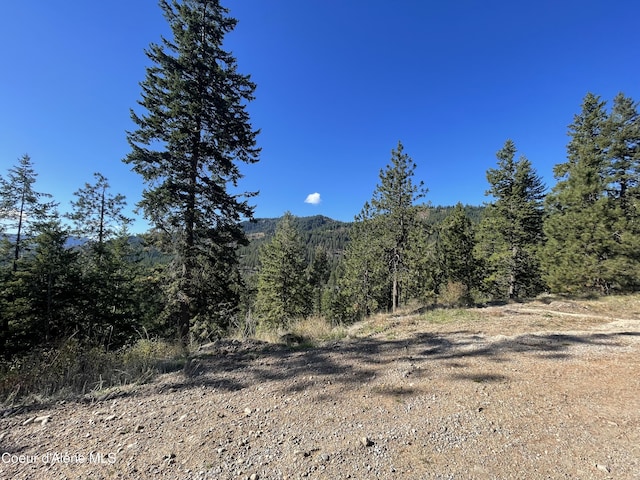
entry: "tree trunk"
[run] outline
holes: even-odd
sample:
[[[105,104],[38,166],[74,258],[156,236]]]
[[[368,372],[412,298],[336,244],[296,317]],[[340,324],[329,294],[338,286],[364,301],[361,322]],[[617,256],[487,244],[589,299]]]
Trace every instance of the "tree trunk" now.
[[[393,271],[392,278],[392,313],[395,313],[399,305],[399,282],[398,278],[399,262],[399,255],[395,252],[393,259],[392,267]]]

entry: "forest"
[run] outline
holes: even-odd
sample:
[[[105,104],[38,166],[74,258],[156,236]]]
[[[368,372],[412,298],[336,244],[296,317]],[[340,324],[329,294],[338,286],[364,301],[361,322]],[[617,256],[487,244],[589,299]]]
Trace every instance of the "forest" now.
[[[334,325],[353,322],[378,312],[394,312],[406,306],[469,306],[534,297],[543,292],[577,295],[604,295],[637,291],[640,286],[640,122],[637,102],[621,93],[609,102],[589,92],[568,127],[567,161],[554,166],[555,185],[547,188],[531,163],[510,139],[497,148],[496,165],[486,171],[487,201],[483,206],[431,206],[428,200],[428,186],[414,176],[416,164],[399,141],[368,200],[350,224],[319,216],[298,219],[287,211],[281,219],[253,219],[255,192],[230,193],[242,177],[241,165],[259,162],[258,130],[252,126],[247,108],[256,87],[248,76],[238,73],[234,56],[223,49],[223,38],[237,23],[218,2],[161,3],[174,39],[150,46],[146,53],[150,60],[137,109],[130,112],[136,129],[126,134],[131,150],[124,160],[141,178],[145,186],[139,208],[153,228],[143,235],[130,235],[130,221],[123,213],[126,201],[100,173],[76,191],[69,209],[38,188],[36,165],[27,154],[0,176],[0,395],[18,397],[32,391],[84,390],[141,378],[156,359],[229,335],[254,335],[261,331],[285,331],[294,322],[314,315]],[[49,372],[45,388],[40,373]]]

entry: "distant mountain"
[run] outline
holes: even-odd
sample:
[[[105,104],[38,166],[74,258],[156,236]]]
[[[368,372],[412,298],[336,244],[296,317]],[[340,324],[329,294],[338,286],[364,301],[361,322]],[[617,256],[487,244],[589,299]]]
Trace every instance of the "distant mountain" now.
[[[317,246],[322,246],[329,254],[331,264],[337,264],[349,240],[348,236],[351,223],[338,221],[321,215],[306,217],[294,217],[293,226],[297,229],[306,248],[307,261],[310,261]],[[249,246],[241,247],[239,251],[241,266],[245,271],[257,271],[259,264],[259,251],[262,245],[269,241],[273,236],[280,218],[259,218],[252,222],[245,222],[241,224],[250,242]]]
[[[306,217],[294,217],[293,223],[305,244],[307,261],[310,261],[317,246],[323,246],[328,253],[331,263],[331,268],[335,267],[342,256],[349,241],[349,231],[353,222],[341,222],[321,215]],[[261,246],[271,239],[281,218],[259,218],[252,222],[247,221],[240,223],[251,243],[245,247],[240,247],[239,251],[241,266],[244,271],[255,272],[259,266],[259,253]],[[429,225],[438,226],[452,211],[454,206],[430,206],[422,210],[420,214]],[[465,206],[465,212],[474,224],[480,221],[485,206]]]

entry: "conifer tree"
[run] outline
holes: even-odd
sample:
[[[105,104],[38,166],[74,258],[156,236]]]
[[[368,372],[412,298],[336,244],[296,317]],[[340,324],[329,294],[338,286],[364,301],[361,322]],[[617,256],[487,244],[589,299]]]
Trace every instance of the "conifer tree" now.
[[[274,238],[263,247],[260,253],[260,270],[258,276],[258,281],[256,301],[256,310],[260,318],[260,323],[268,328],[275,328],[279,326],[286,326],[289,321],[301,318],[310,313],[311,297],[311,290],[306,274],[305,248],[293,224],[294,217],[287,211],[278,224]]]
[[[67,247],[66,243],[69,237],[69,232],[62,224],[59,218],[52,218],[34,225],[32,252],[21,267],[16,284],[21,291],[18,295],[21,299],[17,302],[23,312],[14,316],[12,336],[13,348],[26,348],[54,341],[76,332],[79,327],[77,322],[79,302],[83,288],[78,261],[78,252]]]
[[[389,304],[389,295],[390,289],[388,265],[385,260],[385,251],[381,238],[383,234],[381,222],[378,217],[373,217],[370,204],[366,202],[360,214],[356,217],[350,233],[351,240],[346,248],[343,263],[343,273],[339,281],[339,305],[334,305],[334,310],[340,310],[346,314],[350,320],[359,320],[382,308],[387,308]]]
[[[460,282],[468,292],[477,285],[477,263],[473,255],[475,244],[475,231],[470,219],[466,215],[463,205],[459,202],[450,214],[440,225],[437,246],[438,257],[442,275],[442,280],[445,285],[450,282]]]
[[[66,216],[75,223],[74,234],[87,239],[94,246],[99,257],[103,253],[106,242],[112,238],[132,221],[121,213],[126,205],[125,197],[119,193],[114,195],[109,192],[110,186],[107,179],[101,173],[94,173],[95,184],[86,183],[84,188],[80,189],[73,194],[78,198],[71,202],[72,212]]]
[[[167,236],[175,257],[173,295],[169,300],[167,316],[176,321],[179,336],[184,342],[189,333],[192,320],[201,314],[202,298],[206,291],[208,307],[222,305],[227,312],[228,302],[237,300],[223,296],[230,292],[226,285],[203,285],[202,280],[219,282],[237,278],[236,246],[247,242],[239,223],[243,219],[252,218],[253,208],[247,202],[254,193],[236,193],[241,174],[238,163],[253,163],[258,160],[259,150],[256,146],[257,131],[250,124],[247,103],[252,100],[255,87],[249,76],[238,73],[236,61],[232,54],[222,48],[225,35],[233,30],[237,22],[217,0],[161,0],[160,5],[172,31],[172,39],[162,38],[161,44],[151,44],[146,53],[152,63],[142,84],[142,98],[139,102],[145,113],[131,112],[138,129],[127,134],[132,150],[125,160],[147,183],[140,205],[148,219]],[[203,278],[199,272],[207,272]]]
[[[515,161],[516,148],[513,141],[507,140],[503,148],[497,152],[498,167],[487,171],[487,179],[490,185],[487,195],[491,195],[495,201],[488,204],[478,230],[478,243],[476,247],[476,256],[483,261],[485,286],[495,298],[517,298],[538,293],[542,289],[542,284],[537,251],[542,242],[544,184],[533,168],[529,160],[523,157]]]
[[[417,184],[412,183],[416,165],[408,155],[404,153],[404,147],[399,141],[397,148],[391,152],[391,164],[387,165],[386,169],[380,171],[380,182],[375,189],[371,203],[372,212],[374,216],[378,216],[381,224],[382,241],[384,245],[385,257],[389,270],[391,289],[390,307],[394,313],[400,304],[402,285],[402,277],[406,273],[407,263],[407,252],[410,247],[409,240],[412,229],[416,228],[417,213],[415,202],[424,197],[427,192],[422,181]]]
[[[640,288],[640,116],[638,112],[638,104],[621,93],[614,98],[612,110],[607,120],[604,131],[607,138],[607,166],[609,209],[613,211],[614,222],[610,242],[613,255],[604,262],[609,275],[617,289],[631,291]]]
[[[31,227],[50,218],[56,205],[54,202],[44,202],[44,198],[50,198],[49,194],[37,192],[34,187],[37,176],[30,157],[26,154],[19,159],[18,164],[10,169],[6,178],[0,177],[0,233],[6,228],[14,235],[13,243],[3,237],[2,241],[11,249],[10,268],[6,271],[3,264],[1,273],[5,282],[10,283],[15,281],[18,271],[19,261],[27,243],[33,240],[34,236]],[[8,358],[10,352],[6,349],[9,333],[10,314],[2,310],[2,306],[10,307],[19,299],[15,297],[15,290],[8,288],[3,290],[0,300],[0,316],[2,320],[0,332],[0,353]]]
[[[329,279],[331,273],[330,268],[329,261],[326,249],[321,246],[317,246],[314,252],[313,258],[309,267],[309,283],[314,292],[315,313],[321,315],[323,310],[322,305],[323,290]]]
[[[606,172],[607,164],[606,157],[607,141],[604,133],[607,117],[605,102],[589,92],[584,98],[581,111],[569,127],[570,142],[567,147],[567,161],[554,167],[554,176],[558,181],[547,198],[548,217],[545,222],[546,243],[544,251],[545,279],[553,291],[571,291],[589,289],[609,291],[610,281],[605,273],[603,262],[609,255],[606,244],[611,232],[611,220],[605,195],[607,185]]]
[[[633,290],[640,286],[640,253],[640,242],[638,238],[638,201],[640,127],[636,103],[621,94],[616,97],[610,116],[606,110],[606,102],[589,92],[583,100],[582,109],[569,127],[570,142],[567,147],[567,161],[555,166],[554,173],[558,181],[547,199],[548,218],[545,223],[546,243],[543,256],[547,283],[555,291],[595,291],[606,293],[616,290]]]

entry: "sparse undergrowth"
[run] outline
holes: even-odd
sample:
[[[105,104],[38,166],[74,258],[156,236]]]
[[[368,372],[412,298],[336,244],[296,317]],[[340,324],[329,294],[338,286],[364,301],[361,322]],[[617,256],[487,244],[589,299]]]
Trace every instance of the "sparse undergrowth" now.
[[[30,464],[0,463],[0,477],[26,480],[33,478],[181,478],[185,480],[256,478],[375,478],[382,479],[449,478],[637,478],[639,463],[638,352],[640,348],[640,295],[616,298],[580,299],[553,297],[469,309],[425,310],[412,309],[392,315],[378,315],[344,329],[313,320],[273,334],[273,345],[251,339],[224,339],[200,350],[182,371],[161,375],[145,385],[114,388],[81,402],[54,402],[36,408],[8,408],[0,418],[0,441],[6,452],[35,459]],[[59,451],[92,459],[99,452],[113,463],[45,462],[42,455]],[[341,332],[346,338],[312,346],[309,338],[327,339]],[[287,334],[309,343],[283,345]],[[148,359],[147,344],[140,352]]]
[[[141,339],[132,345],[117,351],[108,351],[99,347],[87,347],[72,337],[59,347],[35,351],[0,366],[0,400],[6,405],[18,402],[27,403],[37,403],[50,399],[64,398],[98,392],[113,387],[150,381],[156,374],[177,370],[183,367],[185,360],[185,352],[179,345],[160,340]]]
[[[79,395],[96,394],[111,388],[148,382],[158,374],[184,369],[189,353],[177,344],[161,340],[141,339],[134,344],[117,351],[106,351],[98,347],[88,348],[72,338],[56,349],[41,350],[0,365],[0,403],[6,405],[17,403],[40,403],[46,400],[67,398]],[[611,296],[595,298],[579,298],[546,295],[530,301],[508,304],[505,308],[441,308],[419,309],[414,305],[393,315],[378,314],[349,326],[333,324],[325,318],[316,316],[293,322],[277,330],[257,330],[250,338],[269,343],[284,344],[296,349],[314,348],[331,341],[339,341],[345,338],[367,338],[381,335],[389,339],[398,338],[406,328],[412,330],[424,325],[439,329],[459,328],[461,324],[479,326],[485,322],[508,317],[510,323],[519,322],[525,328],[540,326],[540,320],[529,319],[530,313],[536,311],[545,318],[545,325],[567,326],[578,322],[562,315],[581,317],[580,323],[588,323],[590,317],[610,316],[635,318],[640,314],[640,295]],[[248,338],[245,334],[236,334],[236,337]]]

